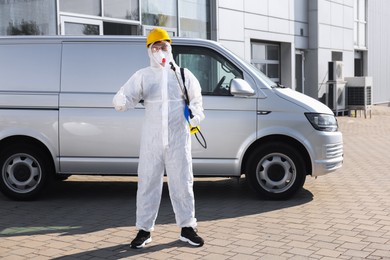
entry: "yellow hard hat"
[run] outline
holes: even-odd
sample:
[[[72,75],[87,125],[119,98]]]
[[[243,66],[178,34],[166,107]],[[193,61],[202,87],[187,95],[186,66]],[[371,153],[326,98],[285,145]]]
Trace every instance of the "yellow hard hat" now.
[[[167,31],[161,28],[154,28],[154,29],[150,31],[147,37],[146,43],[146,47],[149,47],[149,45],[155,42],[162,41],[168,41],[170,44],[172,41]]]

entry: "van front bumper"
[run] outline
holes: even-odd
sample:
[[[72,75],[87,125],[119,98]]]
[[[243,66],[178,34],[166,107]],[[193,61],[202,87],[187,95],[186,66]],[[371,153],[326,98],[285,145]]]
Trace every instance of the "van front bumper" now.
[[[314,177],[324,175],[328,173],[332,172],[342,167],[343,163],[343,144],[341,141],[340,143],[330,144],[323,145],[322,150],[322,157],[323,159],[314,160],[313,167],[312,176]]]

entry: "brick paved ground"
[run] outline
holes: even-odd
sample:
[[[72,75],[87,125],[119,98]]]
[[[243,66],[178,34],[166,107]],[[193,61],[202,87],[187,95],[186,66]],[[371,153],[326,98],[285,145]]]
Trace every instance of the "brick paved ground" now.
[[[141,250],[130,250],[129,243],[135,234],[134,221],[136,179],[132,177],[117,178],[95,177],[87,181],[81,177],[73,177],[57,186],[46,194],[46,198],[32,202],[13,202],[0,195],[0,258],[5,259],[193,259],[322,259],[390,259],[390,112],[389,107],[375,107],[372,119],[339,117],[340,128],[344,134],[345,162],[343,169],[331,174],[314,179],[308,177],[303,191],[289,201],[267,201],[256,198],[247,188],[243,180],[215,179],[197,179],[195,184],[196,206],[200,234],[206,239],[206,245],[201,248],[192,248],[178,240],[179,229],[174,225],[174,218],[167,191],[165,187],[153,242]]]

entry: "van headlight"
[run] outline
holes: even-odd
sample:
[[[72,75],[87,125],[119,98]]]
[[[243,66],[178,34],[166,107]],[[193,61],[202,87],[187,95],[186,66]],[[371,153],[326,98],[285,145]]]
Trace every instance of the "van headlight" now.
[[[305,115],[311,124],[316,130],[323,131],[334,132],[338,130],[338,125],[336,117],[333,115],[326,114],[312,113],[305,113]]]

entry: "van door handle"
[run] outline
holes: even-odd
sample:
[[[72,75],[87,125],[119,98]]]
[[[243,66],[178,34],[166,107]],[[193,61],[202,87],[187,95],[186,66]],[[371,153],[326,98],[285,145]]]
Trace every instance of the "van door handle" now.
[[[271,111],[257,111],[257,115],[267,115],[271,113]]]

